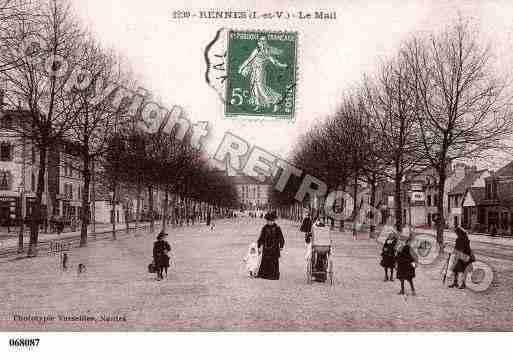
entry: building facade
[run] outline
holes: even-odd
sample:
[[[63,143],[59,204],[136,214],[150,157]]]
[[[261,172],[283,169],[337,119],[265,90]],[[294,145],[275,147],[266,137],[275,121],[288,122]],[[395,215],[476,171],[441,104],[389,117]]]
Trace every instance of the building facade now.
[[[439,199],[438,186],[438,176],[436,171],[432,168],[428,168],[419,174],[412,176],[405,181],[405,207],[408,208],[408,200],[411,204],[412,218],[412,225],[417,226],[424,226],[431,227],[435,226],[440,217],[438,213],[437,203]],[[446,173],[446,179],[444,187],[443,206],[443,213],[446,225],[451,227],[454,222],[451,213],[449,202],[449,194],[465,177],[468,173],[477,171],[475,167],[468,166],[462,163],[452,163],[447,166]]]
[[[267,209],[269,205],[269,193],[272,184],[270,178],[266,178],[263,182],[261,182],[249,176],[242,175],[232,176],[237,192],[239,201],[241,205],[241,209],[256,210],[258,209],[263,210]]]
[[[37,177],[39,169],[39,157],[35,147],[28,141],[22,138],[16,130],[17,123],[24,120],[24,113],[19,111],[0,111],[0,225],[6,226],[15,224],[23,217],[31,217],[37,184]],[[47,191],[44,191],[42,202],[44,211],[48,202]]]
[[[513,234],[513,161],[507,165],[493,173],[489,177],[485,178],[484,199],[477,203],[479,219],[477,226],[478,231],[483,232],[502,234]]]
[[[0,112],[0,225],[5,226],[16,225],[22,218],[31,219],[35,202],[39,167],[39,152],[34,145],[17,131],[21,121],[29,121],[27,112],[20,110],[5,110]],[[62,141],[53,146],[47,153],[46,166],[42,199],[42,217],[48,219],[52,216],[58,216],[68,223],[73,219],[81,219],[83,190],[82,163],[79,157],[77,146],[67,141]],[[99,216],[95,217],[98,222],[110,222],[110,214],[103,217],[105,203],[97,204]],[[119,217],[124,219],[124,212]],[[91,193],[93,187],[91,182]]]
[[[462,203],[462,213],[463,211],[462,224],[463,228],[469,231],[477,231],[475,232],[483,231],[486,227],[486,207],[484,202],[485,198],[485,187],[470,187],[466,192],[463,198]]]
[[[439,219],[437,204],[438,200],[438,176],[434,168],[428,168],[421,172],[407,176],[401,184],[402,216],[402,222],[405,226],[410,224],[415,227],[434,227]],[[443,202],[444,219],[447,227],[453,227],[455,223],[461,223],[463,210],[461,208],[465,192],[460,190],[468,187],[467,181],[472,186],[478,186],[488,174],[488,171],[479,171],[475,168],[461,163],[450,164],[447,168]],[[376,202],[384,218],[395,214],[395,185],[391,182],[383,182],[378,185]],[[457,187],[465,179],[465,184]],[[480,175],[475,177],[476,172]]]
[[[466,228],[470,228],[472,225],[472,217],[477,214],[472,212],[472,205],[470,205],[471,197],[467,198],[467,205],[464,206],[465,196],[469,189],[474,188],[473,192],[476,199],[479,195],[477,194],[477,189],[480,188],[484,189],[485,185],[485,178],[489,177],[490,174],[488,170],[479,170],[481,171],[471,170],[465,176],[448,194],[449,215],[447,220],[451,227],[455,227],[460,225]]]

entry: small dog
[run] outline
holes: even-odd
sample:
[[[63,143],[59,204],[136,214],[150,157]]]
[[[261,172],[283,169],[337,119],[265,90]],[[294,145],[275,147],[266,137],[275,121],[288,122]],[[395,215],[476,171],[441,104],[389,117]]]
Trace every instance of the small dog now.
[[[210,227],[210,229],[212,232],[215,228],[215,224],[213,222]]]

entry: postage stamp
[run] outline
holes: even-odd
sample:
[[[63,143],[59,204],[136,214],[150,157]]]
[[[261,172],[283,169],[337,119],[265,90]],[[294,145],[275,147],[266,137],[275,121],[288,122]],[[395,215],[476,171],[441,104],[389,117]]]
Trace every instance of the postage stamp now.
[[[225,116],[260,116],[292,119],[295,115],[296,93],[297,47],[297,32],[247,31],[241,31],[229,30],[228,35],[228,45],[226,57],[226,70],[225,101],[224,106]]]

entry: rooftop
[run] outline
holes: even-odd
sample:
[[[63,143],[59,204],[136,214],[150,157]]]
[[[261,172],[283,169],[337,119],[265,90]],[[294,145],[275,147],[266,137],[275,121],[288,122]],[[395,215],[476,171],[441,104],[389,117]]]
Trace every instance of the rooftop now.
[[[472,187],[468,189],[468,190],[471,195],[473,199],[477,206],[478,205],[483,204],[483,203],[485,200],[485,189],[481,187]]]
[[[487,171],[486,168],[485,170],[475,171],[466,174],[464,178],[447,194],[452,195],[464,194],[473,184],[483,173]]]
[[[508,177],[513,176],[513,161],[496,171],[494,175],[498,177]]]

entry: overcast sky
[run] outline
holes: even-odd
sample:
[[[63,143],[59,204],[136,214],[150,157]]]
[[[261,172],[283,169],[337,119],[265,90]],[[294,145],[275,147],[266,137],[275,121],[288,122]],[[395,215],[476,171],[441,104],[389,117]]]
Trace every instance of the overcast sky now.
[[[380,60],[392,56],[402,41],[415,31],[437,31],[461,16],[472,19],[479,26],[484,37],[492,42],[499,65],[505,72],[509,71],[512,58],[513,2],[504,1],[264,1],[193,1],[175,1],[74,0],[77,13],[105,46],[115,48],[127,58],[151,90],[168,106],[179,105],[186,110],[192,121],[209,121],[214,130],[207,149],[212,153],[226,130],[230,130],[252,143],[281,156],[287,156],[301,134],[311,125],[334,112],[344,92],[359,83],[364,73],[374,73]],[[299,74],[296,118],[295,123],[279,120],[263,122],[251,122],[224,118],[222,104],[214,90],[207,85],[204,79],[205,65],[203,51],[220,27],[243,29],[283,30],[296,31],[300,34],[298,49]],[[171,15],[174,10],[196,10],[256,10],[261,11],[292,10],[332,10],[337,12],[337,20],[320,21],[290,20],[275,21],[265,20],[172,20]]]

